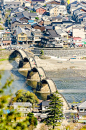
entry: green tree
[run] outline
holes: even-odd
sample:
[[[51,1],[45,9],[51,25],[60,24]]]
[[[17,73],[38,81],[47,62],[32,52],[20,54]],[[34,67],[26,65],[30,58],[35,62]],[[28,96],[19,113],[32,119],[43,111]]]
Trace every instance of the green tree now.
[[[19,90],[15,93],[16,97],[14,97],[13,102],[28,102],[32,103],[33,106],[35,106],[39,101],[37,97],[34,93],[21,89],[22,90]]]
[[[33,124],[33,127],[37,125],[35,122],[35,119],[37,122],[37,120],[32,113],[30,114],[29,112],[30,117],[28,115],[22,122],[21,119],[22,113],[20,113],[15,110],[12,110],[14,109],[8,106],[8,105],[12,97],[10,96],[12,95],[6,95],[4,94],[4,90],[5,90],[9,87],[10,87],[13,81],[14,80],[10,77],[9,76],[6,82],[3,86],[0,84],[0,130],[30,130],[29,125]],[[20,90],[20,93],[19,90],[16,94],[20,99],[20,96],[26,93],[26,91],[22,90],[24,91]],[[2,77],[2,76],[0,73],[0,82]],[[31,121],[30,123],[29,120],[29,119],[31,118]],[[32,115],[33,118],[32,119],[31,116]],[[27,93],[28,95],[29,93],[29,92]],[[7,111],[8,109],[9,111],[9,112]]]
[[[37,118],[33,116],[35,115],[32,113],[30,113],[28,114],[30,125],[35,126],[37,125]]]
[[[44,50],[43,52],[42,48],[40,54],[43,55],[44,55]]]
[[[37,20],[39,20],[39,18],[37,17],[34,18]]]
[[[53,94],[50,96],[49,112],[47,118],[45,120],[47,125],[52,125],[54,130],[55,126],[59,125],[59,119],[60,121],[63,117],[62,110],[62,101],[59,96],[59,93],[57,92]]]

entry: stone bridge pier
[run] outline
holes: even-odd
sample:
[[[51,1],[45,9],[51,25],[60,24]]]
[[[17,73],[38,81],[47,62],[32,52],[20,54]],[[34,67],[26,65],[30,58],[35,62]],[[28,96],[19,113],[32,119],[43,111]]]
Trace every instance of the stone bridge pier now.
[[[43,79],[40,83],[39,81],[36,88],[37,92],[42,93],[52,93],[56,92],[57,89],[55,84],[52,79]]]

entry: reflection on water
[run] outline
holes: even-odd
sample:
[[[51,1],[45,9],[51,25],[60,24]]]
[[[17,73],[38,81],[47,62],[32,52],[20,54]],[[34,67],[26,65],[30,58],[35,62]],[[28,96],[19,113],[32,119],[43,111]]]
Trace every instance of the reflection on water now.
[[[14,54],[10,55],[9,61],[12,65],[13,66],[13,70],[9,71],[4,71],[7,73],[4,74],[5,76],[8,75],[8,72],[10,76],[11,74],[12,73],[14,77],[14,81],[10,88],[12,94],[15,94],[16,91],[20,89],[24,89],[30,91],[30,92],[34,92],[37,96],[39,99],[43,99],[46,100],[47,98],[47,94],[40,94],[36,93],[36,91],[37,81],[27,81],[27,75],[29,68],[27,69],[28,68],[24,68],[27,70],[23,70],[23,67],[19,69],[18,67],[20,59],[21,60],[22,60],[20,55],[18,54],[16,54],[12,53]],[[7,90],[6,92],[8,95],[9,91],[9,90]]]
[[[35,88],[36,90],[37,85],[37,81],[27,81],[27,84],[33,88]]]
[[[1,86],[3,86],[8,78],[9,77],[11,76],[14,80],[10,87],[5,90],[5,94],[13,94],[15,97],[15,94],[18,90],[23,89],[28,91],[33,92],[36,94],[39,99],[43,99],[46,100],[47,99],[47,95],[45,94],[39,94],[34,92],[37,92],[33,90],[36,90],[32,88],[34,88],[35,85],[36,87],[36,83],[34,82],[31,83],[30,81],[29,84],[30,82],[30,86],[27,82],[27,80],[25,76],[21,75],[18,71],[19,70],[10,70],[12,71],[8,70],[4,70],[6,71],[0,71],[0,74],[2,74],[1,82]]]

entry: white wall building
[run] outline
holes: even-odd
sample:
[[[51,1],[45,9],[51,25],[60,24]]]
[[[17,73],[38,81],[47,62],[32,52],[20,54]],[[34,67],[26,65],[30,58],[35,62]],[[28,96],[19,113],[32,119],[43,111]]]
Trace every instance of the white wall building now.
[[[71,28],[73,29],[73,37],[81,37],[82,39],[86,39],[86,31],[84,27],[77,27],[79,26]]]

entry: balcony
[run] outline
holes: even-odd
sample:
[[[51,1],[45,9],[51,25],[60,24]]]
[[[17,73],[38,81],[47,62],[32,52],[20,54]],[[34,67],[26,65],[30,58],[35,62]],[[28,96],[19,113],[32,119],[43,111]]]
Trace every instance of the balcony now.
[[[20,37],[19,36],[18,41],[26,41],[26,38],[24,37]]]

